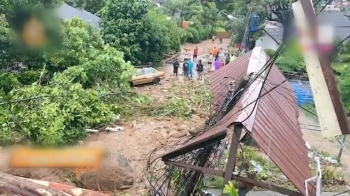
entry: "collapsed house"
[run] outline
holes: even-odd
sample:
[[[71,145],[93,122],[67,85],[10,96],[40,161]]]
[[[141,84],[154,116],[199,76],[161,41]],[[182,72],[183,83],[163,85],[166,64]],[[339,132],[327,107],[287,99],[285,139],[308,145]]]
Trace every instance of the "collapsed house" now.
[[[201,195],[196,187],[208,175],[223,176],[225,185],[229,180],[236,180],[242,185],[240,191],[245,194],[254,186],[288,195],[314,195],[316,191],[315,177],[312,178],[307,148],[303,139],[298,119],[299,112],[292,88],[285,77],[274,64],[270,69],[262,70],[269,60],[269,58],[261,47],[257,47],[237,59],[233,62],[214,72],[209,76],[211,89],[213,96],[213,107],[215,111],[197,134],[184,141],[178,142],[171,150],[162,156],[162,160],[166,167],[164,176],[159,175],[156,180],[149,180],[152,195],[174,195],[178,196]],[[251,137],[254,141],[283,173],[295,187],[297,191],[286,189],[270,183],[249,178],[240,175],[240,171],[234,171],[237,153],[240,142]],[[233,132],[225,171],[219,169],[210,161],[216,156],[229,132]],[[236,81],[235,91],[229,92],[232,85],[232,80]],[[248,75],[249,85],[242,83]],[[178,176],[175,181],[173,175]]]

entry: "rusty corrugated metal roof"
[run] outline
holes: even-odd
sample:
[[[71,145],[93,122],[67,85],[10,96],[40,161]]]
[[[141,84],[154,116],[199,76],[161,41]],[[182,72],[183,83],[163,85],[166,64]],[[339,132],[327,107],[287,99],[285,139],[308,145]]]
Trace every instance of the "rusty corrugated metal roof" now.
[[[254,104],[248,105],[257,100],[260,90],[262,89],[261,95],[282,82],[286,79],[276,66],[273,66],[265,84],[262,88],[262,79],[258,79],[247,89],[233,109],[212,129],[191,140],[178,149],[167,154],[173,153],[179,150],[183,150],[190,147],[195,143],[197,144],[221,132],[226,132],[223,127],[227,127],[235,122],[241,122],[252,135],[253,138],[262,149],[279,168],[301,193],[305,195],[305,190],[304,181],[312,176],[309,166],[309,159],[307,155],[307,149],[304,142],[300,128],[298,118],[299,113],[295,98],[290,84],[286,82],[259,99],[255,107]],[[262,48],[255,48],[254,50],[238,58],[233,62],[227,65],[210,75],[211,86],[215,102],[221,105],[228,90],[224,85],[220,85],[223,77],[228,76],[238,79],[247,74],[248,69],[253,71],[254,65],[249,66],[249,62],[254,52],[254,56],[264,55],[266,62],[268,58]],[[314,193],[315,187],[310,185],[309,193]],[[228,84],[228,80],[222,82]]]

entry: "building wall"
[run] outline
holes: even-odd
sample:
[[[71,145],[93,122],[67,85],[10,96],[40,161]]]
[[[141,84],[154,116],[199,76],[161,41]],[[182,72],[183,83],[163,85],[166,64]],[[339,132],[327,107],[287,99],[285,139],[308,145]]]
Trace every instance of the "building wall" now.
[[[261,47],[265,49],[270,49],[277,50],[279,46],[269,35],[265,34],[257,40],[256,41],[256,45],[254,46],[259,47]]]

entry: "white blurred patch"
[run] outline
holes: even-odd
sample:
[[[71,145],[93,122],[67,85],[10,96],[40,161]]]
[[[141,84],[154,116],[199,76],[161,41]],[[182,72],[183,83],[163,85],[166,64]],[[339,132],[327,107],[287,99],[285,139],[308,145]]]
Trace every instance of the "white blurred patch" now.
[[[328,25],[320,25],[318,28],[318,33],[317,38],[318,44],[324,45],[333,44],[334,38],[334,28],[332,26]]]

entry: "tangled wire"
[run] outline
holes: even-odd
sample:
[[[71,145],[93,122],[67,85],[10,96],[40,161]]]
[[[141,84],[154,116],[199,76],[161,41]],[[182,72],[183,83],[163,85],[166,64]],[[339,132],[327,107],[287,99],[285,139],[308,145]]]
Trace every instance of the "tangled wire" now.
[[[174,144],[166,146],[166,148],[157,149],[153,150],[149,156],[148,162],[145,169],[145,175],[147,179],[149,187],[149,194],[153,196],[171,196],[206,195],[203,191],[206,176],[203,173],[169,165],[165,166],[158,157],[154,156],[161,151],[163,152],[169,149],[175,149],[194,138],[204,133],[214,127],[235,105],[247,87],[247,84],[251,78],[251,75],[241,77],[236,86],[234,83],[230,83],[228,87],[228,92],[223,102],[217,110],[212,113],[204,124],[196,129],[195,134],[181,139]],[[227,148],[227,143],[222,140],[185,154],[175,157],[170,161],[180,162],[186,164],[215,169],[222,169],[223,165],[221,161],[224,152]]]

